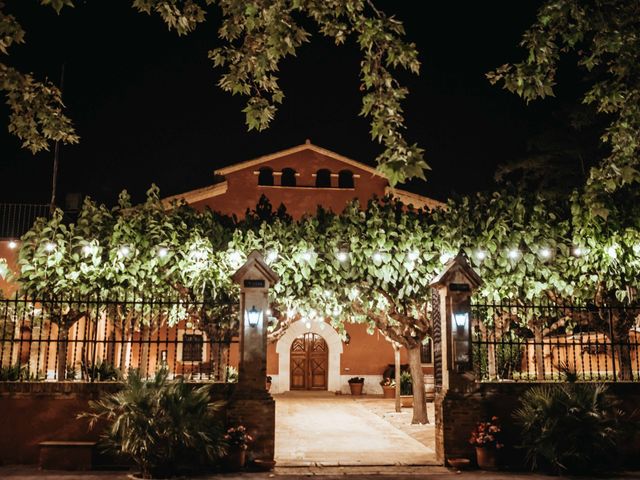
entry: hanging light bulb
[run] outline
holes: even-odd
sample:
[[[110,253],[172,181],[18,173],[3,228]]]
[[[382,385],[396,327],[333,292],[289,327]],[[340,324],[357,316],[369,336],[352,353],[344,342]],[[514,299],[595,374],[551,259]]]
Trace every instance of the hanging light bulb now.
[[[305,324],[306,328],[309,330],[310,330],[312,325],[311,322],[307,321]]]
[[[123,257],[127,257],[130,253],[130,249],[128,246],[124,245],[123,247],[122,245],[118,251],[119,255]]]
[[[479,249],[475,252],[475,256],[477,260],[481,261],[485,260],[487,255],[486,251],[482,250],[483,249]]]
[[[336,254],[336,258],[341,262],[346,262],[349,258],[349,254],[345,251],[338,251]]]
[[[90,245],[85,245],[84,247],[83,245],[82,251],[86,256],[91,255],[93,252],[93,247]]]
[[[8,244],[8,248],[12,250],[16,248],[17,248],[18,244],[15,240],[10,240]]]
[[[511,249],[508,253],[508,257],[513,260],[517,260],[520,256],[520,251],[517,249]]]
[[[543,259],[547,259],[551,258],[552,254],[552,253],[551,249],[547,247],[542,247],[539,252],[541,258],[542,257]]]
[[[381,253],[376,251],[376,252],[373,253],[372,258],[374,262],[382,262],[382,258],[383,258]]]
[[[228,258],[229,262],[233,264],[239,264],[242,260],[242,256],[240,252],[235,250],[229,253]]]
[[[573,255],[577,257],[582,257],[580,256],[584,255],[584,249],[580,247],[577,246],[572,249],[572,251]]]
[[[54,251],[56,246],[55,243],[51,242],[47,242],[45,245],[45,250],[48,252],[52,252]]]
[[[271,250],[267,253],[266,260],[268,263],[272,263],[276,261],[278,258],[278,252],[275,250]]]
[[[452,253],[446,252],[442,254],[441,254],[439,258],[440,261],[443,265],[448,263],[453,257]]]
[[[160,247],[157,253],[159,258],[165,258],[168,254],[168,249],[165,247]]]

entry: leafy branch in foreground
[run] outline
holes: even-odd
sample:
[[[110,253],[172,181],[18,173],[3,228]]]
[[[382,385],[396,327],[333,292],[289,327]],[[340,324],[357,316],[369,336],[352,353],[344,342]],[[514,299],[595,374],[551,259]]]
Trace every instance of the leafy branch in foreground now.
[[[592,168],[587,183],[587,192],[596,214],[608,214],[601,206],[607,194],[615,191],[625,184],[638,183],[640,178],[640,66],[637,61],[640,54],[640,3],[626,0],[596,0],[592,2],[582,2],[578,0],[547,0],[539,9],[535,23],[525,32],[521,45],[529,52],[526,60],[513,64],[506,64],[487,74],[491,84],[501,83],[504,88],[529,101],[554,95],[558,66],[562,56],[570,52],[577,57],[577,65],[586,71],[589,87],[582,99],[583,103],[593,105],[599,113],[604,114],[609,122],[600,138],[609,148],[609,154],[598,167]]]
[[[423,157],[423,150],[405,139],[405,121],[401,104],[409,92],[397,80],[393,70],[400,68],[418,75],[420,66],[415,45],[404,40],[405,32],[402,22],[376,8],[371,0],[274,0],[269,2],[238,0],[132,0],[133,7],[139,12],[159,15],[168,27],[179,35],[186,35],[206,20],[207,9],[215,4],[222,10],[222,21],[217,33],[224,45],[209,52],[213,65],[225,69],[218,83],[224,91],[248,97],[244,111],[248,129],[262,131],[269,126],[284,98],[277,74],[282,61],[289,56],[295,56],[298,48],[311,40],[311,35],[302,24],[308,19],[315,24],[319,33],[340,45],[350,38],[354,39],[363,55],[360,64],[360,89],[363,94],[361,115],[371,120],[371,138],[384,145],[384,149],[377,159],[379,169],[394,184],[415,177],[424,178],[424,170],[429,168]],[[43,83],[0,63],[0,90],[5,92],[11,113],[9,130],[23,141],[23,146],[35,152],[46,149],[50,140],[76,143],[78,139],[68,118],[62,114],[63,106],[59,90],[47,82]],[[0,51],[7,56],[10,45],[24,42],[24,31],[14,17],[4,12],[4,3],[0,2]],[[41,5],[49,5],[59,12],[66,6],[74,6],[73,0],[41,0]]]

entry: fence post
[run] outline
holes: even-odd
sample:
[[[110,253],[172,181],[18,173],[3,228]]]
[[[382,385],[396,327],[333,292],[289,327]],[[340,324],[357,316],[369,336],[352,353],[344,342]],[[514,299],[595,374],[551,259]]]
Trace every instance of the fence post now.
[[[470,297],[482,283],[481,279],[471,267],[466,256],[461,252],[444,267],[443,271],[431,281],[430,286],[437,290],[439,311],[436,315],[434,311],[433,319],[439,319],[439,345],[434,345],[434,354],[440,353],[440,362],[442,374],[441,386],[436,389],[435,407],[436,429],[436,455],[439,462],[445,463],[448,458],[465,456],[469,455],[468,433],[474,426],[478,416],[474,410],[479,404],[469,401],[467,395],[475,386],[472,358]],[[462,416],[454,414],[461,411],[466,413]]]
[[[230,406],[228,412],[228,419],[231,424],[245,426],[255,439],[248,454],[250,459],[273,460],[275,451],[275,402],[265,388],[268,315],[269,302],[268,297],[269,289],[278,282],[279,278],[267,265],[261,253],[254,251],[249,255],[245,264],[232,276],[232,280],[240,286],[240,357],[238,383],[230,399]]]

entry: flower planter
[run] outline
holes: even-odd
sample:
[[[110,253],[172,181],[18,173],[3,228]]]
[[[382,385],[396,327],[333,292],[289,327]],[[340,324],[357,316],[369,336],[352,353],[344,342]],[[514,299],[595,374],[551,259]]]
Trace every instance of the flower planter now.
[[[382,386],[383,392],[383,398],[395,398],[395,386]]]
[[[413,395],[401,395],[400,398],[402,407],[412,407],[413,405]]]
[[[244,468],[246,460],[246,450],[237,448],[232,448],[234,449],[230,449],[224,459],[223,463],[226,470],[231,471],[238,471]]]
[[[489,447],[476,447],[476,451],[477,463],[479,468],[485,470],[492,470],[496,469],[497,465],[497,449],[493,446]]]
[[[351,391],[351,395],[355,395],[357,396],[362,395],[362,392],[364,383],[349,383],[350,391]]]

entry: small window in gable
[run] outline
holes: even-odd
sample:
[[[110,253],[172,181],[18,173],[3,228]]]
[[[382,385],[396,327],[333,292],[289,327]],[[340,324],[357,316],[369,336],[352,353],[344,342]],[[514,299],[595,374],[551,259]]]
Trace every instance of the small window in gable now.
[[[331,187],[331,172],[327,169],[321,169],[316,172],[316,187],[323,188]]]
[[[199,362],[203,360],[202,356],[203,352],[203,336],[196,334],[184,334],[183,338],[182,361],[186,362],[190,361],[195,362]]]
[[[274,186],[273,170],[268,167],[263,167],[259,169],[258,185]]]
[[[348,170],[343,170],[339,172],[338,184],[339,188],[354,188],[354,180],[353,173]]]
[[[296,186],[296,171],[290,168],[285,168],[282,170],[281,185],[284,186]]]

